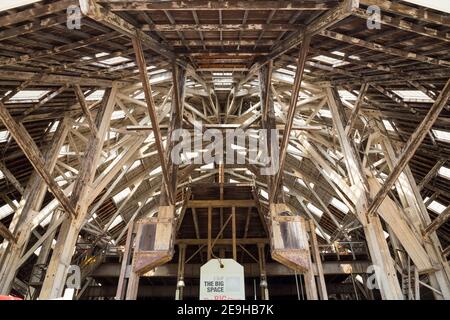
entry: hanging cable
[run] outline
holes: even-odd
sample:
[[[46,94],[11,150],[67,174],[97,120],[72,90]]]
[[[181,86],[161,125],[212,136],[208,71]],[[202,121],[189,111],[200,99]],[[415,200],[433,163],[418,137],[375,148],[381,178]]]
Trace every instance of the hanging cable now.
[[[357,292],[355,283],[354,278],[353,272],[352,274],[351,272],[351,277],[354,290],[356,298],[356,300],[359,300],[359,297]]]
[[[296,284],[296,288],[298,299],[299,301],[300,299],[300,295],[298,282],[297,275],[296,271],[294,271],[294,273]]]
[[[302,299],[300,300],[305,300],[304,298],[304,294],[303,287],[302,278],[300,274],[299,276],[299,280],[300,284],[301,292]]]
[[[256,279],[254,279],[254,300],[257,300],[256,287]]]

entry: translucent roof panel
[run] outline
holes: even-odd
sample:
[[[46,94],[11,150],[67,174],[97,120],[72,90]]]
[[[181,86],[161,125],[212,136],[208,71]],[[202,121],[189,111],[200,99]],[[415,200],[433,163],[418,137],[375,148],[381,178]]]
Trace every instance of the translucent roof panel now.
[[[307,206],[308,209],[315,215],[319,218],[323,215],[323,211],[318,208],[311,203],[308,203]]]
[[[449,142],[450,142],[450,131],[446,131],[433,129],[434,130],[432,130],[437,139],[442,141]]]
[[[114,196],[113,197],[113,201],[117,204],[123,200],[130,194],[131,190],[128,186],[127,188],[126,188]]]
[[[313,58],[313,60],[315,60],[329,64],[333,66],[334,67],[338,67],[343,66],[349,64],[348,62],[330,57],[322,55],[319,55]],[[335,54],[338,52],[332,52]],[[344,55],[342,54],[336,54],[339,55]]]
[[[108,231],[112,229],[124,220],[123,219],[119,214],[113,221],[110,226],[109,225]]]
[[[438,202],[439,201],[433,200],[428,206],[429,209],[438,214],[442,213],[446,208],[445,206]]]
[[[336,198],[333,197],[330,203],[332,205],[341,211],[346,214],[349,212],[349,208],[342,202]]]
[[[355,101],[357,98],[354,94],[346,90],[338,90],[340,98],[346,100],[351,101]]]
[[[11,102],[24,101],[36,101],[40,99],[46,94],[50,91],[40,90],[23,90],[13,96],[10,100]]]
[[[332,118],[331,111],[327,109],[321,109],[319,112],[319,114],[321,117]]]
[[[106,90],[96,90],[88,96],[86,98],[87,101],[94,101],[101,100],[103,98],[105,91]]]
[[[43,0],[9,0],[5,1],[1,1],[0,4],[0,12],[22,6],[34,3],[40,2]]]
[[[449,13],[450,13],[450,2],[448,1],[444,1],[432,0],[434,1],[426,0],[405,0],[403,1],[407,2],[421,6],[426,7],[444,12]]]
[[[4,130],[0,131],[0,143],[6,142],[8,139],[9,135],[9,131],[7,130]]]
[[[55,121],[51,126],[49,132],[55,132],[58,127],[59,123],[59,121]]]
[[[384,120],[383,119],[383,123],[386,129],[386,130],[391,131],[395,131],[393,126],[392,125],[390,121]]]
[[[393,90],[393,92],[399,96],[406,102],[428,102],[432,103],[434,101],[422,92],[418,90]]]
[[[439,169],[438,173],[439,175],[448,179],[450,179],[450,168],[448,168],[443,166]]]
[[[112,58],[111,58],[101,61],[102,63],[110,65],[114,65],[130,61],[130,59],[122,57],[114,57]]]

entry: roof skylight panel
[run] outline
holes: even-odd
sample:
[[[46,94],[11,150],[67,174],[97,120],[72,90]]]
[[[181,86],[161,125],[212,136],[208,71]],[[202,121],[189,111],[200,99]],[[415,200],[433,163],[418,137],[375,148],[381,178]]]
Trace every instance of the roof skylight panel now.
[[[319,218],[323,215],[323,211],[318,208],[311,203],[308,203],[307,206],[308,209],[315,215]]]
[[[9,137],[9,131],[7,130],[4,130],[0,131],[0,143],[7,142],[7,141]]]
[[[434,212],[438,214],[440,214],[447,208],[436,200],[433,200],[428,206],[429,209]]]
[[[113,195],[113,200],[116,205],[123,200],[131,193],[131,189],[128,187],[117,193],[114,197]]]
[[[434,99],[432,99],[422,92],[418,90],[394,90],[392,91],[404,100],[402,101],[409,102],[427,102],[432,103]]]
[[[443,166],[439,169],[438,174],[441,176],[445,178],[450,179],[450,168],[448,168]]]
[[[434,129],[432,130],[437,139],[446,142],[450,142],[450,131],[446,131]]]
[[[9,101],[14,102],[20,102],[31,101],[36,102],[49,92],[48,90],[21,90],[13,96],[11,98]]]

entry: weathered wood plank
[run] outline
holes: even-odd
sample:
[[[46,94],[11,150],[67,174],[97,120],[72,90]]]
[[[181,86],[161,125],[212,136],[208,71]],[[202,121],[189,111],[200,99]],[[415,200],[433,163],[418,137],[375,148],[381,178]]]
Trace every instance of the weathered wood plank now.
[[[200,0],[174,1],[164,1],[120,0],[100,0],[99,3],[108,3],[112,11],[150,11],[169,10],[167,11],[179,10],[183,11],[188,10],[204,11],[209,10],[326,10],[331,8],[336,4],[335,2],[325,3],[318,3],[295,0],[268,1],[264,0],[257,1],[253,0],[234,0],[222,1]]]
[[[147,67],[143,50],[141,40],[138,36],[132,37],[133,47],[135,51],[137,65],[138,65],[140,77],[142,84],[146,102],[147,102],[148,113],[150,118],[155,138],[155,142],[158,153],[160,160],[164,182],[171,204],[173,201],[173,195],[171,191],[168,187],[170,183],[169,175],[167,166],[166,155],[162,141],[162,136],[160,131],[158,118],[156,112],[155,104],[153,99],[151,87],[148,74]]]
[[[0,118],[10,133],[22,150],[32,165],[48,186],[50,190],[58,200],[66,212],[73,216],[76,215],[75,211],[69,201],[51,175],[47,170],[45,165],[45,161],[36,144],[32,138],[25,129],[22,124],[16,122],[7,109],[0,101]]]
[[[302,44],[301,50],[299,52],[298,61],[296,66],[296,70],[293,87],[288,110],[286,118],[286,125],[282,141],[280,147],[279,161],[278,166],[278,170],[273,180],[271,188],[272,191],[269,198],[269,202],[273,202],[276,198],[278,191],[278,187],[280,183],[281,178],[283,174],[285,161],[288,147],[291,130],[293,125],[296,108],[299,96],[301,84],[303,78],[304,70],[311,39],[309,36],[306,36]]]
[[[450,28],[450,18],[448,15],[435,13],[428,10],[424,10],[421,8],[417,8],[401,3],[394,2],[383,0],[360,0],[361,4],[369,6],[374,5],[385,11],[391,12],[401,16],[405,16],[420,21],[431,23],[438,25],[443,25]]]
[[[151,25],[143,25],[141,30],[146,31],[174,32],[178,31],[182,32],[183,31],[211,32],[230,31],[294,31],[299,29],[303,26],[292,24],[155,24]]]
[[[416,33],[425,36],[437,39],[442,41],[449,42],[450,40],[450,33],[433,28],[423,26],[418,24],[412,23],[403,19],[395,17],[391,17],[387,15],[381,14],[381,19],[378,21],[382,24],[394,27],[402,30]],[[356,9],[354,13],[355,15],[365,19],[368,19],[372,17],[366,10],[360,9]]]
[[[450,67],[450,61],[435,58],[395,48],[382,45],[375,42],[371,42],[358,38],[327,30],[323,30],[319,33],[323,36],[339,41],[345,42],[349,44],[359,46],[371,50],[380,52],[388,55],[392,55],[400,57],[407,60],[413,60],[434,65]]]
[[[237,207],[254,207],[256,204],[254,200],[189,200],[187,203],[187,207],[190,208],[206,208],[210,207],[214,208]]]
[[[19,191],[21,195],[23,195],[25,191],[21,184],[20,183],[12,173],[6,166],[4,163],[0,162],[0,169],[3,174],[9,182],[13,185],[15,189]]]
[[[374,198],[367,211],[368,216],[374,213],[381,204],[391,188],[395,183],[399,176],[406,166],[423,140],[426,136],[444,107],[447,103],[450,97],[450,79],[449,79],[435,102],[408,141],[401,154],[395,167],[385,181],[384,185]]]

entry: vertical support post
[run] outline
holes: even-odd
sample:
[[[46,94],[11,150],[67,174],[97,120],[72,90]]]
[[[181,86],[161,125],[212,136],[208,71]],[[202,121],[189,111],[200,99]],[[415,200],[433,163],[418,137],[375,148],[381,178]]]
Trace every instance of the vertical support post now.
[[[68,267],[75,249],[79,233],[85,221],[91,199],[90,198],[95,175],[105,139],[104,139],[109,128],[111,117],[116,101],[117,86],[114,84],[111,88],[107,89],[103,98],[102,105],[96,116],[95,124],[97,127],[97,133],[91,135],[88,141],[82,164],[70,198],[70,204],[75,208],[76,214],[76,218],[66,220],[62,225],[59,232],[57,242],[49,264],[39,298],[42,300],[58,298],[63,294]]]
[[[165,189],[166,189],[170,204],[173,204],[173,195],[170,191],[169,187],[171,184],[169,178],[168,167],[160,130],[158,118],[156,113],[155,104],[153,99],[151,87],[147,70],[147,66],[140,37],[138,32],[135,37],[132,37],[132,42],[135,53],[137,65],[139,69],[140,78],[142,83],[144,93],[148,108],[148,111],[152,126],[155,138],[155,143],[160,160]]]
[[[403,206],[406,210],[403,210],[411,228],[416,234],[418,239],[422,238],[421,230],[425,225],[431,221],[428,211],[420,193],[420,188],[416,183],[409,166],[407,164],[396,184],[396,188]],[[430,260],[434,267],[435,272],[429,274],[430,283],[432,286],[440,289],[444,299],[449,299],[450,295],[449,267],[440,254],[440,243],[437,236],[434,232],[426,240],[422,242]],[[381,140],[381,145],[388,165],[391,170],[394,169],[397,159],[396,151],[388,137],[383,136]],[[380,118],[374,124],[375,134],[380,134],[384,129]],[[436,299],[442,299],[442,296],[433,292]]]
[[[139,284],[140,276],[131,269],[130,272],[126,294],[125,300],[135,300],[137,299]]]
[[[407,142],[401,154],[398,158],[394,168],[386,179],[383,186],[376,195],[367,210],[368,215],[375,213],[378,208],[381,204],[391,188],[395,183],[402,172],[429,131],[438,117],[440,113],[446,104],[450,97],[450,79],[448,79],[445,86],[432,106],[420,124],[415,130]]]
[[[322,263],[320,255],[318,243],[317,238],[315,231],[315,225],[313,221],[309,219],[309,225],[311,240],[311,250],[313,254],[314,258],[314,260],[317,270],[318,276],[318,280],[320,288],[319,293],[321,300],[328,300],[328,298],[325,280],[324,276]]]
[[[339,98],[334,90],[330,87],[326,89],[328,105],[332,114],[333,124],[339,139],[346,167],[354,192],[357,196],[358,200],[355,205],[358,218],[362,224],[372,261],[376,267],[377,277],[380,281],[380,291],[383,299],[394,300],[403,300],[403,297],[392,258],[384,234],[380,219],[378,215],[366,215],[368,206],[368,185],[366,177],[362,170],[360,161],[356,155],[355,151],[344,130],[342,114],[337,102]]]
[[[236,218],[235,207],[232,207],[232,246],[233,258],[236,262],[237,260],[237,250],[236,231]]]
[[[183,300],[183,292],[185,285],[184,280],[185,260],[186,244],[181,244],[178,246],[179,250],[178,273],[177,278],[177,286],[175,300]]]
[[[269,196],[269,203],[274,202],[278,195],[280,182],[284,171],[284,167],[290,135],[294,120],[294,117],[299,96],[305,65],[310,44],[311,36],[309,35],[305,35],[300,49],[296,67],[297,67],[291,96],[286,120],[286,124],[280,148],[279,161],[279,168],[272,182],[271,194]]]
[[[47,190],[47,186],[40,176],[35,171],[29,181],[24,194],[21,200],[9,228],[12,234],[18,233],[16,244],[9,242],[0,260],[0,294],[9,294],[11,286],[17,271],[20,266],[19,262],[22,255],[26,249],[32,230],[28,227],[39,212],[41,207]],[[59,125],[51,141],[49,148],[45,154],[45,165],[49,172],[52,173],[56,164],[60,150],[66,138],[69,131],[69,125],[65,118]]]
[[[128,279],[127,270],[131,269],[132,246],[133,246],[134,223],[130,223],[128,227],[127,235],[124,253],[123,255],[120,274],[119,277],[116,295],[115,300],[124,300],[127,283],[127,277]]]
[[[261,300],[269,300],[269,296],[267,278],[266,268],[265,253],[265,244],[263,243],[258,243],[258,256],[259,260],[260,278],[261,296]]]
[[[178,165],[174,163],[171,154],[175,144],[175,142],[171,140],[175,130],[181,129],[183,124],[184,102],[185,92],[186,70],[181,68],[176,64],[172,64],[172,70],[173,86],[171,110],[171,116],[169,128],[167,136],[167,146],[165,155],[167,170],[167,175],[168,182],[164,181],[165,186],[161,187],[160,204],[162,206],[173,205],[176,197],[178,172]],[[161,163],[161,164],[163,168],[163,163]]]
[[[207,254],[207,258],[208,262],[211,258],[212,254],[212,207],[208,207],[208,211],[207,224],[208,222],[207,231],[208,236],[207,241],[207,250],[208,250]]]
[[[278,149],[278,140],[272,139],[271,130],[276,130],[276,123],[274,107],[274,100],[270,90],[273,66],[273,61],[270,61],[259,69],[259,75],[260,101],[262,113],[261,124],[262,124],[262,128],[266,130],[266,136],[267,158],[272,161],[271,166],[276,165],[276,158],[279,156],[276,153]],[[268,188],[268,193],[271,194],[272,192],[271,188],[273,176],[269,174],[266,177]]]
[[[317,287],[315,280],[313,265],[310,256],[309,259],[310,268],[304,273],[305,287],[306,295],[308,300],[318,300]]]
[[[129,269],[129,275],[126,293],[125,298],[125,300],[136,300],[137,298],[139,285],[140,275],[135,272],[134,271],[132,266],[130,266]],[[136,251],[140,246],[140,242],[142,239],[142,228],[137,227],[136,235],[134,243],[134,247]]]
[[[414,269],[414,293],[415,300],[420,300],[420,284],[419,279],[420,281],[420,276],[417,268],[415,266]]]
[[[39,283],[42,279],[44,272],[43,266],[46,265],[48,258],[50,254],[54,238],[57,230],[55,229],[42,244],[39,254],[38,258],[35,264],[34,263],[32,274],[30,278],[30,284]],[[57,208],[53,214],[49,226],[50,226],[57,222],[58,219],[62,213]],[[31,300],[35,299],[36,292],[35,288],[31,286],[28,293],[27,299]]]

